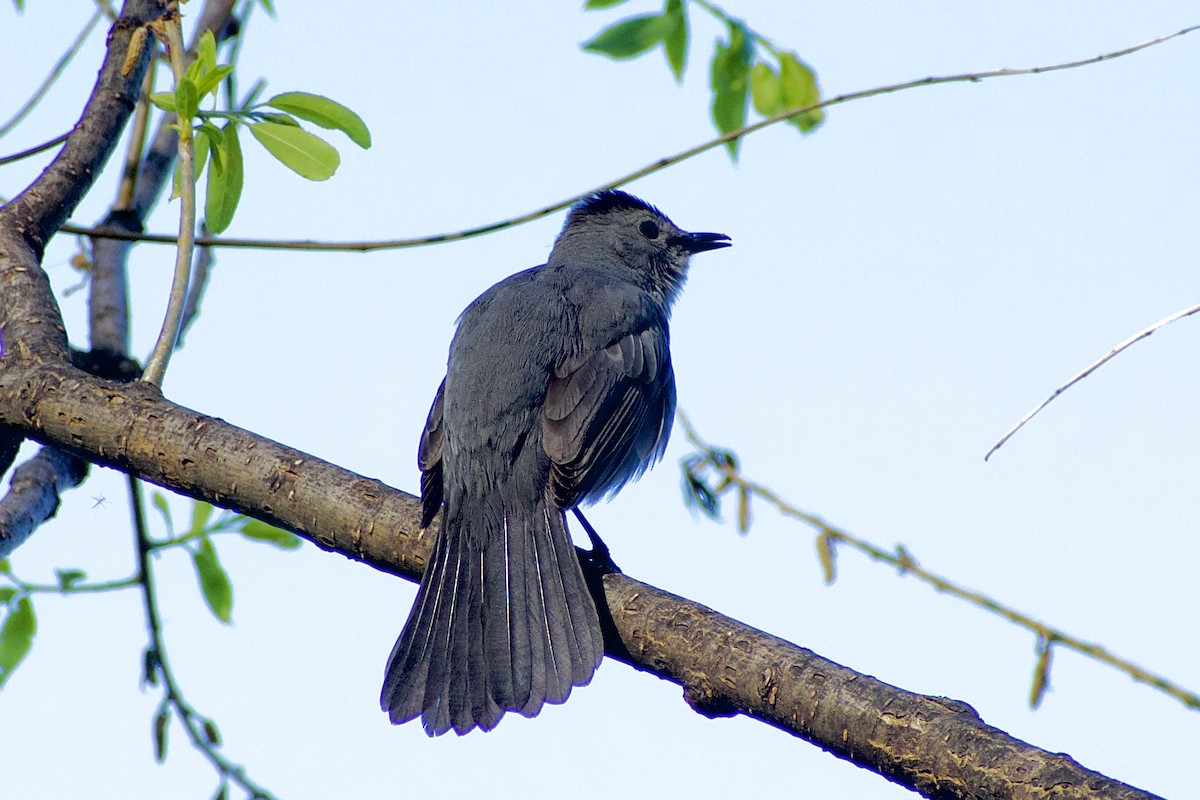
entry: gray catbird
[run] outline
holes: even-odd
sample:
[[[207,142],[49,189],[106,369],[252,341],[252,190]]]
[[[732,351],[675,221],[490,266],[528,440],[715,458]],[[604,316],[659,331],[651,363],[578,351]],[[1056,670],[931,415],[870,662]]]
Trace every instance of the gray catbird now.
[[[545,703],[563,703],[573,686],[588,683],[603,656],[603,642],[597,611],[566,528],[564,511],[616,492],[662,456],[672,425],[676,394],[669,350],[668,313],[684,282],[690,255],[731,244],[724,234],[683,232],[656,208],[624,192],[606,190],[573,206],[546,264],[516,274],[492,286],[463,312],[451,345],[447,373],[435,397],[419,445],[424,527],[443,509],[443,518],[413,609],[388,662],[380,704],[396,724],[421,716],[428,735],[493,728],[507,710],[534,716]]]

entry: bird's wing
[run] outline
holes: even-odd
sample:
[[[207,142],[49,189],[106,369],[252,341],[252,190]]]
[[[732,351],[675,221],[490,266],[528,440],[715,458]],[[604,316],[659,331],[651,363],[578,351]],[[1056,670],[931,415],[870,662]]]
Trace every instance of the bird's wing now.
[[[421,436],[418,451],[418,465],[421,470],[422,526],[427,528],[441,507],[443,500],[443,472],[442,467],[443,445],[443,411],[445,378],[438,389]]]
[[[603,348],[581,354],[558,365],[551,378],[542,410],[543,447],[551,462],[549,498],[562,509],[611,493],[642,472],[661,455],[670,432],[675,403],[675,391],[666,330],[658,325],[620,336]]]

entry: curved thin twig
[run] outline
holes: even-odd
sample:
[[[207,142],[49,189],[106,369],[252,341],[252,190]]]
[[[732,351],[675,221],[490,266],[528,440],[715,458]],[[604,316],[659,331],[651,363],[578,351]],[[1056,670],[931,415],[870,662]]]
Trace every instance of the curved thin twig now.
[[[994,70],[945,76],[935,76],[844,94],[806,106],[782,112],[655,162],[581,194],[518,216],[453,232],[405,239],[333,242],[212,237],[201,237],[196,240],[197,245],[236,248],[325,251],[365,252],[406,248],[464,240],[543,218],[566,208],[591,192],[617,188],[750,134],[800,115],[847,102],[919,87],[961,82],[978,82],[992,78],[1031,75],[1076,68],[1122,57],[1169,41],[1200,29],[1200,24],[1118,50],[1085,59],[1038,67]],[[72,225],[63,225],[64,232],[163,244],[176,244],[177,237],[160,234],[130,234],[100,231]]]
[[[50,149],[66,141],[70,134],[69,131],[46,142],[6,156],[0,157],[0,166],[2,166],[19,161]]]
[[[177,342],[182,321],[188,288],[194,247],[196,218],[194,161],[190,119],[180,121],[181,134],[178,141],[179,183],[181,206],[178,243],[174,275],[162,328],[147,362],[144,375],[142,379],[157,386],[161,385],[168,364]],[[184,48],[180,18],[177,11],[166,20],[165,26],[171,64],[176,86],[184,79]]]
[[[0,126],[0,138],[5,135],[18,125],[43,98],[61,74],[65,68],[78,52],[99,21],[104,15],[102,8],[98,7],[84,27],[66,51],[59,59],[43,82],[21,108],[6,122]]]
[[[992,446],[984,457],[985,461],[1002,446],[1039,412],[1060,395],[1072,386],[1091,374],[1108,361],[1138,341],[1147,337],[1171,323],[1200,311],[1200,304],[1172,314],[1137,333],[1115,346],[1106,354],[1076,375],[1027,413]]]

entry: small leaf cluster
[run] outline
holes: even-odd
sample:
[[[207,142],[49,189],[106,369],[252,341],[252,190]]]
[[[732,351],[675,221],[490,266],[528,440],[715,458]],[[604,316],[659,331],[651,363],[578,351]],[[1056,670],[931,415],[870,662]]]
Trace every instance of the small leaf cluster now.
[[[683,477],[684,504],[715,520],[720,518],[722,495],[734,490],[737,497],[737,512],[736,525],[738,533],[743,535],[748,532],[751,519],[750,504],[750,494],[747,488],[733,480],[729,475],[738,473],[738,462],[735,454],[727,450],[712,448],[686,456],[681,462]]]
[[[821,99],[815,73],[795,52],[781,50],[768,40],[749,29],[743,21],[731,17],[708,3],[696,2],[725,25],[724,37],[717,40],[710,64],[711,114],[714,125],[722,135],[745,128],[751,100],[756,113],[764,117],[771,117],[818,103]],[[634,58],[661,46],[676,81],[682,80],[686,64],[689,39],[689,22],[683,0],[667,0],[661,13],[630,17],[608,27],[582,46],[584,50],[616,59]],[[786,121],[804,133],[812,131],[824,121],[824,111],[818,108],[791,116]],[[587,0],[586,9],[600,9],[619,5],[627,0]],[[725,143],[732,157],[737,157],[740,138]]]
[[[371,136],[365,123],[356,113],[329,98],[305,92],[281,93],[261,103],[246,102],[241,108],[222,111],[201,109],[201,105],[210,95],[215,102],[222,83],[232,76],[233,66],[218,63],[215,38],[207,30],[201,37],[196,56],[172,92],[152,93],[148,99],[159,109],[177,114],[180,137],[193,140],[196,181],[207,167],[205,219],[208,230],[219,234],[229,227],[241,196],[244,180],[243,156],[237,128],[244,125],[269,154],[300,176],[317,182],[331,178],[340,164],[340,154],[332,144],[301,126],[300,119],[327,130],[339,130],[364,149],[371,147]],[[176,171],[176,195],[179,191],[179,175]]]
[[[299,548],[303,541],[293,533],[241,515],[225,511],[214,517],[215,508],[211,504],[194,500],[189,529],[176,535],[167,499],[160,491],[152,494],[152,503],[162,517],[168,532],[168,539],[155,544],[156,549],[179,545],[184,547],[190,555],[203,599],[214,616],[225,625],[232,621],[233,592],[232,583],[227,572],[221,563],[211,536],[218,533],[235,532],[249,540],[269,544],[278,548],[288,550]]]

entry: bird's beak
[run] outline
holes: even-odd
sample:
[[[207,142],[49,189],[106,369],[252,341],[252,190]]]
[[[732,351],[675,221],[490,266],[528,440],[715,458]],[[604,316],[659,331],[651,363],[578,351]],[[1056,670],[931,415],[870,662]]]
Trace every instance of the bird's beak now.
[[[680,245],[690,253],[696,253],[731,246],[731,240],[727,235],[719,233],[696,232],[683,234],[680,238]]]

